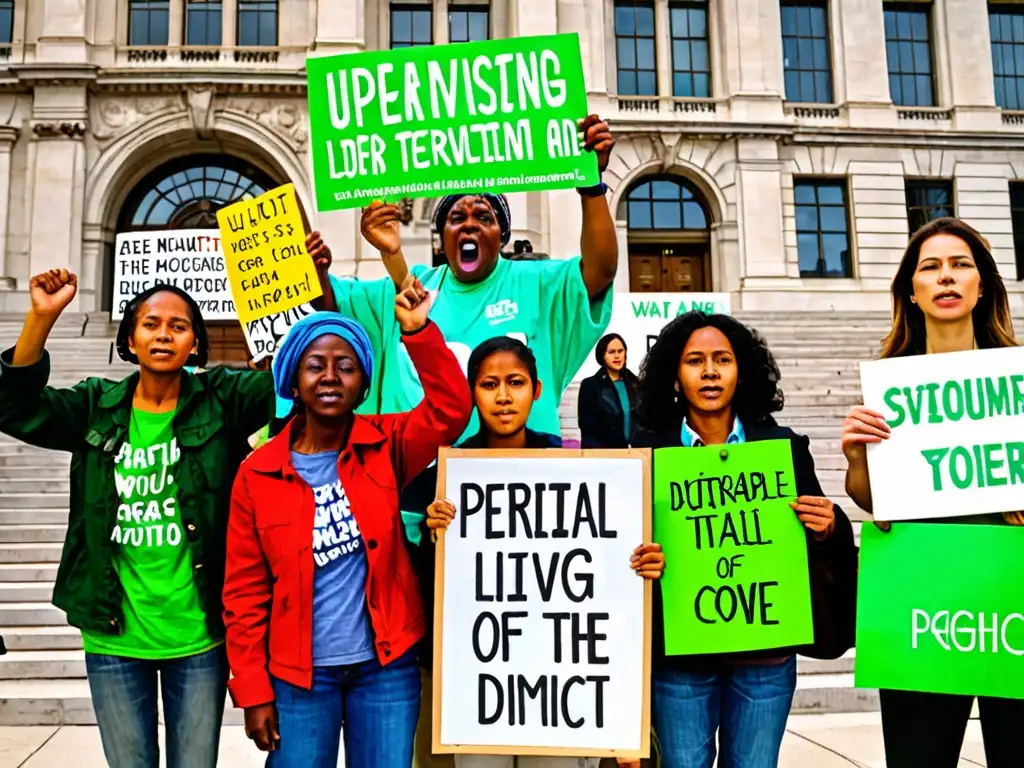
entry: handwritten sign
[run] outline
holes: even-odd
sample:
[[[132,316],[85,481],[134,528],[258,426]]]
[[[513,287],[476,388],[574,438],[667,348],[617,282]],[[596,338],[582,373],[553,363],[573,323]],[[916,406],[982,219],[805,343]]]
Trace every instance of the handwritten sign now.
[[[738,445],[662,449],[654,451],[654,539],[662,544],[667,565],[661,584],[663,599],[666,654],[673,655],[736,652],[804,645],[814,641],[805,529],[789,505],[797,496],[790,442],[783,439]]]
[[[885,521],[951,517],[1024,510],[1024,437],[1024,347],[906,357],[862,363],[861,382],[865,405],[886,416],[892,436],[882,443],[868,446],[868,463],[874,519]]]
[[[706,314],[731,314],[730,296],[726,293],[636,293],[616,294],[608,331],[618,333],[626,342],[628,367],[635,372],[639,370],[641,363],[657,339],[664,327],[678,316],[691,311],[700,311]],[[597,372],[599,368],[592,353],[573,379],[580,380]]]
[[[377,198],[438,197],[454,192],[507,192],[584,187],[599,183],[595,155],[582,151],[578,137],[578,121],[587,116],[587,100],[578,35],[504,39],[442,46],[428,46],[311,58],[307,60],[312,160],[318,210],[324,211],[364,206]]]
[[[304,317],[315,311],[310,304],[303,304],[297,307],[272,315],[256,319],[242,325],[244,337],[255,362],[274,355],[292,326]]]
[[[125,306],[133,297],[157,284],[173,285],[189,293],[196,300],[205,320],[235,319],[235,307],[225,270],[219,232],[215,230],[176,230],[172,231],[130,232],[118,233],[115,240],[113,295],[111,310],[111,320],[121,320]]]
[[[439,460],[439,486],[457,507],[455,521],[439,543],[435,609],[434,753],[452,753],[646,757],[649,750],[648,680],[646,653],[650,634],[649,587],[628,567],[629,555],[649,531],[648,451],[471,451],[447,450]]]
[[[239,201],[218,211],[217,216],[224,248],[227,273],[235,300],[238,318],[243,324],[308,303],[322,294],[313,262],[305,248],[305,234],[299,204],[292,184],[288,184],[252,199]]]
[[[1017,587],[1024,579],[1024,528],[1012,526],[916,523],[911,525],[896,523],[888,534],[869,524],[862,528],[858,593],[855,680],[857,686],[1005,698],[1024,699],[1024,607]]]

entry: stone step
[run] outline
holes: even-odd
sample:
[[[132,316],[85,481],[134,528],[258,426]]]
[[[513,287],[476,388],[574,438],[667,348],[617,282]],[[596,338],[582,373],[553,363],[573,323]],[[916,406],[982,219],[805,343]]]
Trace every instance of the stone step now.
[[[52,468],[46,475],[32,474],[22,471],[18,477],[8,478],[0,477],[0,499],[4,498],[9,494],[36,494],[48,496],[54,494],[68,494],[70,490],[69,468],[61,466],[58,468]]]
[[[9,651],[44,651],[67,650],[81,650],[83,646],[80,630],[64,625],[29,627],[9,627],[2,630],[6,646]]]
[[[852,673],[837,674],[799,675],[791,714],[849,713],[879,711],[878,690],[854,688],[854,677]]]
[[[87,680],[0,680],[0,725],[9,726],[50,725],[95,725],[95,719]]]
[[[56,577],[58,567],[57,560],[45,563],[35,563],[30,561],[27,562],[0,563],[0,582],[4,583],[19,582],[42,582],[53,583]]]
[[[0,546],[12,543],[62,543],[65,537],[67,525],[0,525]]]
[[[60,561],[62,544],[54,543],[25,543],[21,544],[10,544],[0,547],[0,563],[56,563]]]
[[[5,508],[20,509],[51,509],[55,507],[66,507],[69,503],[69,493],[57,492],[55,493],[5,493],[0,499]]]
[[[23,481],[33,478],[48,477],[47,483],[56,482],[67,485],[69,481],[69,461],[55,462],[49,465],[45,465],[43,460],[38,458],[32,463],[27,462],[20,466],[8,464],[0,460],[0,482],[7,481]]]
[[[51,602],[54,584],[50,581],[37,580],[21,581],[0,582],[0,603],[20,603],[37,602],[42,603]]]
[[[66,525],[70,511],[66,508],[53,508],[51,509],[0,509],[0,526],[7,525],[32,524],[45,525],[49,524],[56,525]]]
[[[0,634],[6,634],[6,627],[31,626],[59,626],[67,624],[64,612],[58,609],[48,602],[28,602],[26,603],[0,603]]]
[[[852,649],[838,659],[832,660],[823,660],[813,659],[801,656],[798,657],[798,675],[827,675],[848,674],[854,672],[855,656],[855,651]]]
[[[0,680],[52,680],[85,679],[86,673],[84,651],[77,650],[21,651],[17,650],[0,657]]]

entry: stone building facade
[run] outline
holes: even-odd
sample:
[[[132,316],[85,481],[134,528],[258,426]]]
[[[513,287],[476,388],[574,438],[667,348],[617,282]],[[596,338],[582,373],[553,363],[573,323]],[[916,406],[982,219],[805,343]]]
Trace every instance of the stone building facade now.
[[[949,0],[891,3],[876,0],[273,0],[0,0],[0,312],[26,309],[28,277],[51,266],[68,265],[81,275],[79,311],[109,310],[115,234],[126,229],[211,226],[222,202],[291,180],[312,211],[304,61],[308,56],[492,37],[579,33],[591,109],[609,120],[619,140],[606,180],[619,224],[621,251],[617,290],[712,290],[732,293],[733,306],[748,309],[881,309],[910,229],[930,216],[955,212],[988,236],[1019,310],[1024,256],[1024,3]],[[578,253],[580,212],[575,192],[514,195],[514,239],[530,239],[534,250],[558,257]],[[313,216],[334,251],[337,273],[376,278],[383,270],[359,236],[356,211]],[[407,257],[424,263],[432,259],[431,200],[407,201]]]

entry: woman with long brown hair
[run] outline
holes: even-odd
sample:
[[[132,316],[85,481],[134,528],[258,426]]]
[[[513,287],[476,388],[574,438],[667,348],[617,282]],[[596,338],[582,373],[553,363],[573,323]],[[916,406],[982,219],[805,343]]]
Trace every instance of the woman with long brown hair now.
[[[925,225],[912,236],[892,283],[893,327],[882,343],[881,359],[1016,346],[1007,293],[986,239],[970,226],[955,218],[940,218]],[[881,712],[887,764],[899,768],[956,768],[974,697],[906,691],[881,690]],[[848,462],[846,485],[848,495],[866,512],[873,511],[865,446],[888,439],[890,430],[883,415],[860,405],[853,407],[842,425],[842,448]],[[978,702],[989,768],[1008,768],[1020,765],[1019,723],[1024,722],[1024,700],[982,698]],[[1024,524],[1024,514],[1012,512],[950,519],[941,521],[980,524]]]

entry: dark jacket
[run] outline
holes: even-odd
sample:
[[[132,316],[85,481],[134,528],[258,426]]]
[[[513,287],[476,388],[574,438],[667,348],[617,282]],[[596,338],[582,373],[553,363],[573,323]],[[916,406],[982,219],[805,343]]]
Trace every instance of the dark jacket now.
[[[117,546],[111,539],[119,504],[114,475],[114,458],[127,437],[138,371],[119,382],[91,377],[66,390],[47,386],[51,363],[47,352],[32,366],[12,367],[13,348],[0,354],[0,432],[40,448],[70,452],[70,505],[67,531],[53,594],[53,604],[66,612],[69,624],[93,632],[118,635],[123,632],[122,591],[113,560]],[[178,506],[190,552],[199,599],[212,637],[224,638],[221,605],[230,493],[235,472],[249,450],[247,438],[268,423],[275,406],[271,373],[214,369],[195,374],[183,374],[174,431],[181,453],[175,477],[178,485]]]
[[[624,431],[624,416],[621,402],[614,383],[609,376],[606,369],[602,367],[599,372],[583,380],[580,387],[578,401],[578,420],[583,448],[606,448],[613,449],[628,448],[632,443],[632,435],[626,435]],[[637,393],[637,377],[625,368],[622,373],[630,403],[631,425],[636,425],[637,421],[636,409],[638,400]]]
[[[421,513],[425,516],[421,524],[421,543],[417,545],[407,541],[407,546],[419,583],[420,593],[425,612],[427,629],[419,648],[420,663],[427,671],[432,670],[435,568],[435,548],[431,532],[427,527],[425,517],[427,508],[437,497],[437,464],[435,463],[416,478],[402,495],[402,509]],[[531,449],[562,448],[562,441],[559,436],[527,430],[526,448]],[[482,431],[454,447],[461,449],[487,449],[485,438]]]
[[[848,517],[839,506],[834,505],[835,527],[832,535],[824,541],[816,540],[811,531],[807,530],[808,552],[815,634],[815,646],[764,651],[709,655],[666,656],[664,650],[663,610],[660,586],[656,581],[654,592],[652,661],[654,665],[693,670],[705,669],[724,660],[755,660],[768,657],[777,658],[799,653],[819,658],[836,658],[853,646],[857,559],[852,526]],[[747,442],[785,439],[791,442],[797,495],[825,496],[816,475],[807,437],[771,422],[762,425],[744,426]],[[655,432],[637,430],[635,443],[637,447],[661,448],[682,447],[680,428]]]

